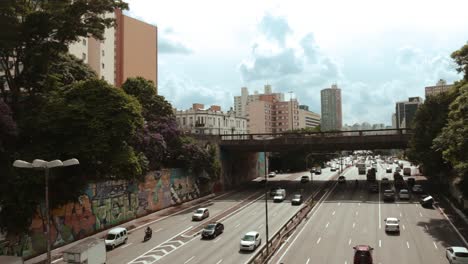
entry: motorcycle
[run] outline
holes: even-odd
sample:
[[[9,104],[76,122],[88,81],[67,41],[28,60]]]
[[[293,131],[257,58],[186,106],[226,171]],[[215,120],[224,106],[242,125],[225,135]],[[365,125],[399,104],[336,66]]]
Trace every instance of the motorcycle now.
[[[146,232],[144,237],[143,242],[145,242],[151,239],[152,237],[152,232]]]

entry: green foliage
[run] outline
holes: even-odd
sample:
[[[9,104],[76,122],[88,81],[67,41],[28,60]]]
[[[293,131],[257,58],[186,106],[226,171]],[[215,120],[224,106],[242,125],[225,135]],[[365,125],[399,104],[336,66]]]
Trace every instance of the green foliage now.
[[[453,91],[447,93],[443,93],[435,96],[429,96],[425,102],[417,110],[413,123],[413,135],[410,144],[410,149],[407,154],[409,159],[412,161],[423,165],[425,175],[434,177],[442,172],[446,172],[450,170],[450,166],[445,161],[442,156],[442,151],[433,151],[432,147],[434,139],[437,137],[447,123],[447,119],[450,105],[456,97],[457,93],[457,89],[453,89]]]
[[[459,96],[450,104],[450,111],[448,115],[448,122],[438,137],[434,141],[433,149],[437,151],[441,151],[445,160],[449,161],[465,180],[468,178],[468,82],[461,83]],[[463,191],[468,194],[468,190],[466,189]]]
[[[83,63],[83,61],[68,53],[62,53],[58,55],[58,58],[51,63],[49,73],[46,77],[45,83],[45,87],[49,90],[62,88],[75,82],[82,81],[90,79],[96,79],[98,76],[88,65]]]
[[[122,86],[122,89],[128,94],[133,96],[137,98],[143,108],[143,117],[148,121],[158,120],[165,117],[174,117],[172,106],[166,101],[164,97],[156,94],[156,88],[153,82],[145,79],[141,77],[135,78],[128,78]]]
[[[103,34],[106,27],[114,26],[115,20],[111,18],[106,18],[104,14],[114,12],[115,8],[127,9],[128,5],[121,0],[102,0],[98,1],[80,0],[71,1],[65,0],[48,1],[44,0],[31,1],[1,0],[0,5],[0,23],[2,27],[0,34],[0,66],[1,72],[7,83],[9,88],[8,94],[9,98],[8,103],[15,112],[23,90],[27,90],[30,94],[41,93],[45,87],[45,81],[50,70],[51,63],[55,61],[60,55],[68,50],[68,45],[79,40],[80,37],[93,36],[98,39],[103,39]],[[1,92],[5,99],[7,91],[1,87]]]
[[[468,80],[468,44],[465,44],[463,47],[456,51],[451,54],[451,56],[455,61],[458,65],[457,71],[460,73],[460,72],[464,73],[464,78],[467,82]]]

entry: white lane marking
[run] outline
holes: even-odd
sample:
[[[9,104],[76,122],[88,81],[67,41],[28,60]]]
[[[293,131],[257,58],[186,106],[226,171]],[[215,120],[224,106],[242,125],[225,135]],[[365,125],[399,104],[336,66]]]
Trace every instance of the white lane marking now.
[[[263,225],[264,224],[261,224],[257,227],[260,229]]]
[[[186,261],[183,263],[185,264],[189,262],[196,257],[194,256],[193,256]]]
[[[189,230],[193,228],[193,226],[191,226],[181,232],[170,238],[164,242],[151,249],[137,257],[129,262],[128,263],[138,262],[136,260],[140,258],[145,256],[148,253],[154,250],[167,242],[171,241],[175,238],[183,234]],[[174,251],[176,250],[174,250],[172,251],[168,253],[170,253]],[[187,241],[186,243],[188,243]]]
[[[355,212],[356,216],[358,215],[358,211]]]
[[[335,211],[333,211],[332,215],[335,215]]]
[[[402,213],[400,211],[399,216],[400,214],[400,219],[402,217]]]
[[[362,203],[358,203],[358,206],[362,205],[360,204]]]
[[[328,228],[329,224],[329,223],[328,221],[325,227],[326,228]]]
[[[163,228],[160,228],[155,231],[152,232],[155,233],[163,230]]]
[[[339,202],[338,205],[339,207],[341,204],[341,202]]]
[[[220,237],[215,240],[214,241],[215,244],[217,242],[222,238]]]
[[[417,204],[413,204],[417,207],[419,205]]]
[[[347,264],[347,261],[345,261],[345,264]]]
[[[406,243],[407,245],[408,250],[410,247],[408,240]]]
[[[426,230],[429,230],[428,226],[426,224],[425,226]]]
[[[308,258],[306,262],[306,264],[308,264],[310,260],[310,258]]]
[[[236,225],[235,228],[239,227],[240,225],[240,223]]]
[[[397,202],[397,207],[399,207],[399,204]]]
[[[353,221],[353,228],[355,228],[355,224],[356,225]]]
[[[321,238],[320,236],[316,243],[319,244],[321,240]]]
[[[379,240],[379,247],[381,247],[381,244],[382,246],[381,240]]]
[[[448,221],[452,227],[464,243],[466,247],[467,246],[468,248],[468,243],[458,230],[454,225],[452,222],[444,212],[438,205],[437,207],[439,210],[444,216]]]
[[[438,248],[435,242],[433,241],[434,246],[437,250]]]
[[[127,247],[131,245],[132,244],[134,243],[128,243],[121,247],[122,249]]]
[[[352,241],[351,238],[350,238],[348,242],[348,245],[350,245]]]
[[[220,264],[223,260],[222,258],[221,260],[220,260],[215,264]]]
[[[404,231],[405,229],[405,225],[402,225],[403,229]]]
[[[290,243],[285,243],[282,245],[288,244],[286,249],[282,255],[280,257],[278,261],[278,263],[281,263],[281,261],[287,253],[288,251],[295,242],[300,236],[307,226],[308,224],[312,222],[311,220],[319,210],[322,207],[323,203],[322,201],[327,199],[335,188],[336,188],[337,184],[334,184],[332,188],[330,190],[326,189],[326,194],[319,199],[319,204],[317,208],[312,214],[309,218],[309,219],[299,232]],[[285,241],[288,242],[289,242],[289,238]],[[282,250],[281,249],[281,246],[280,248],[278,251]]]
[[[60,258],[58,259],[51,262],[51,263],[55,263],[62,260],[64,258]]]
[[[419,213],[420,217],[423,217],[422,213],[420,211]]]

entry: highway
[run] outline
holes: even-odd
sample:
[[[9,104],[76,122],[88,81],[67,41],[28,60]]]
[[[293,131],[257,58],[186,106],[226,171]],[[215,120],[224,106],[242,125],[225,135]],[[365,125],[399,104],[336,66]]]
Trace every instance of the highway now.
[[[326,199],[312,211],[311,216],[308,221],[273,258],[271,263],[334,263],[342,263],[349,264],[353,263],[353,246],[360,244],[370,245],[374,248],[373,252],[374,262],[383,264],[392,263],[404,264],[408,263],[448,263],[445,257],[445,247],[456,245],[465,246],[449,223],[438,210],[422,208],[419,202],[420,196],[415,195],[408,201],[401,201],[397,198],[396,203],[386,203],[382,202],[380,193],[369,193],[366,187],[365,175],[358,175],[357,168],[352,168],[346,174],[348,184],[337,184]],[[397,217],[400,221],[400,235],[386,234],[384,230],[386,217]],[[383,176],[393,180],[392,174],[384,172],[387,165],[380,164],[377,175],[379,181]],[[353,180],[359,179],[359,186],[355,187]],[[395,165],[391,165],[393,172]]]
[[[138,264],[161,263],[243,263],[253,256],[252,252],[243,253],[238,251],[241,236],[248,231],[255,230],[260,232],[263,246],[265,239],[265,205],[264,198],[265,184],[258,182],[262,179],[256,179],[253,187],[251,186],[242,191],[234,192],[221,197],[212,199],[194,208],[182,211],[157,221],[146,224],[153,229],[153,236],[151,240],[143,242],[145,226],[139,227],[130,231],[127,243],[107,252],[107,263],[125,263]],[[287,174],[279,174],[273,178],[269,178],[267,186],[268,190],[272,187],[279,186],[287,189],[287,199],[281,203],[273,203],[270,196],[268,201],[269,217],[269,231],[270,237],[293,215],[299,210],[300,206],[292,206],[289,200],[293,193],[303,193],[305,199],[319,190],[323,183],[337,172],[331,172],[328,168],[322,170],[322,175],[313,175],[313,181],[303,184],[299,182],[301,175],[311,175],[307,172]],[[213,240],[200,240],[199,229],[214,219],[220,219],[225,226],[225,232]],[[205,207],[209,209],[210,217],[201,221],[196,222],[191,219],[194,210],[199,207]],[[64,263],[62,259],[53,263]]]
[[[244,263],[253,256],[252,252],[240,252],[239,249],[240,238],[248,231],[256,231],[260,232],[262,239],[262,245],[266,238],[265,233],[265,203],[262,195],[262,198],[251,203],[241,210],[230,215],[221,221],[225,227],[224,233],[212,240],[202,240],[199,234],[186,241],[184,245],[172,251],[163,257],[158,259],[157,263],[214,263]],[[273,203],[269,198],[268,202],[269,216],[269,234],[271,236],[291,217],[299,210],[300,206],[291,206],[289,199],[293,193],[300,192],[301,188],[305,198],[309,196],[320,188],[321,185],[335,173],[325,169],[321,175],[314,175],[314,182],[302,184],[298,181],[302,175],[307,175],[310,173],[296,173],[288,175],[279,175],[274,178],[270,178],[269,186],[279,186],[284,187],[287,191],[287,199],[280,203]],[[130,263],[152,263],[156,261],[142,256]],[[190,221],[186,224],[193,224]]]

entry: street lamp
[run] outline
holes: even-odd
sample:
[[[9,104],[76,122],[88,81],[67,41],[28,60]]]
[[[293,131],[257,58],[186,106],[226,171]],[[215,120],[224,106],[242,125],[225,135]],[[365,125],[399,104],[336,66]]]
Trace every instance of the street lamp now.
[[[64,161],[59,160],[45,161],[40,159],[36,159],[31,163],[21,160],[15,160],[13,164],[14,167],[19,168],[30,169],[43,170],[45,173],[45,190],[46,224],[46,232],[47,240],[46,238],[47,250],[47,264],[51,264],[51,252],[50,247],[51,243],[50,238],[50,232],[49,227],[50,223],[49,216],[49,204],[48,185],[49,171],[51,168],[72,166],[80,164],[76,158],[72,158]]]

